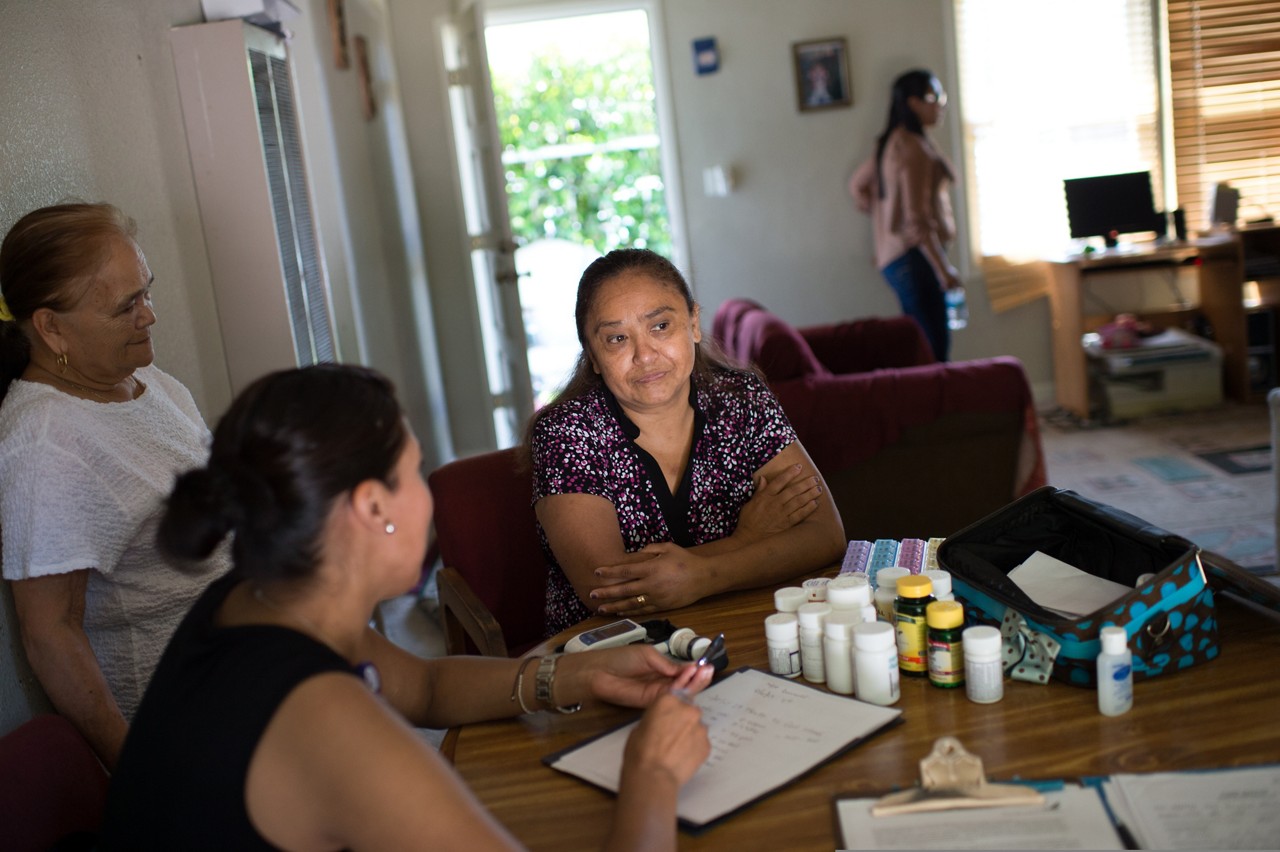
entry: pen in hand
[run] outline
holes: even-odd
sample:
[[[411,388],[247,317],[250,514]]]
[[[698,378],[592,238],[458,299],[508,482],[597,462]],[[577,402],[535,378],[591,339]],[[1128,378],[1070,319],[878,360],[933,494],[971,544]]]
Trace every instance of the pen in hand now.
[[[716,657],[723,653],[725,643],[724,634],[720,633],[716,637],[708,646],[702,655],[696,662],[697,667],[702,667],[709,664]]]

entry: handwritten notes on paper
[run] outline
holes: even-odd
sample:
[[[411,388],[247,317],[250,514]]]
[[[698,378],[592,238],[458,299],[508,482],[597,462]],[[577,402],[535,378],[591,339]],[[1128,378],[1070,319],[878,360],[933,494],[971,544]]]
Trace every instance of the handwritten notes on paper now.
[[[765,795],[895,720],[901,712],[825,692],[803,684],[754,670],[739,671],[696,696],[713,747],[710,758],[681,791],[677,810],[679,818],[696,826],[707,824]],[[616,793],[625,741],[636,724],[630,724],[556,757],[549,765]]]
[[[1141,847],[1152,849],[1273,849],[1280,839],[1280,765],[1206,771],[1112,775],[1104,789],[1118,819],[1127,824]]]

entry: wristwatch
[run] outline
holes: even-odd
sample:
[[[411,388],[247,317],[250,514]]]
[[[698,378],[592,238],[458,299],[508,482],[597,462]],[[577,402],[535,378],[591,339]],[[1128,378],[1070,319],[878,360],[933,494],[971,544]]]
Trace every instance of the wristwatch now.
[[[552,696],[556,665],[561,654],[548,654],[541,659],[536,675],[535,686],[535,696],[538,702],[547,709],[554,709],[563,714],[570,714],[578,712],[581,708],[581,703],[565,706],[556,706],[553,702]]]

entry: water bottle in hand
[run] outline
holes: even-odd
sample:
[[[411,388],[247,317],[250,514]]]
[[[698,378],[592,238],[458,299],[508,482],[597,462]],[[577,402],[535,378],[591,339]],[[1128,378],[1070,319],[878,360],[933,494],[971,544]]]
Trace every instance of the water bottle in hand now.
[[[952,330],[962,329],[968,326],[968,312],[964,287],[957,287],[943,291],[946,306],[948,326]]]

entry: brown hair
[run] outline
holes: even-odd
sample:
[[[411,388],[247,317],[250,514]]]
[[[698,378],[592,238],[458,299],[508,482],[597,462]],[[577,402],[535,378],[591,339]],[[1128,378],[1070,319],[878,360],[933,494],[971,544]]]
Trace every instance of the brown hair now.
[[[603,285],[621,275],[634,272],[646,275],[672,288],[681,296],[691,314],[696,304],[688,283],[673,263],[665,257],[647,249],[627,248],[612,251],[591,263],[580,278],[576,297],[575,316],[578,337],[582,348],[570,377],[549,404],[535,413],[526,428],[520,460],[527,465],[531,464],[533,430],[539,420],[557,406],[586,395],[601,385],[604,381],[593,369],[587,343],[587,319],[598,293]],[[705,386],[712,374],[721,370],[738,370],[743,369],[731,361],[713,340],[705,336],[703,341],[696,344],[692,380],[696,386]]]
[[[9,230],[0,248],[0,290],[14,321],[0,323],[0,400],[13,380],[22,374],[30,360],[30,344],[25,325],[37,310],[47,307],[59,311],[71,309],[83,293],[83,288],[75,285],[85,283],[108,260],[112,238],[134,239],[137,223],[113,205],[106,203],[64,203],[37,209],[25,215]]]

